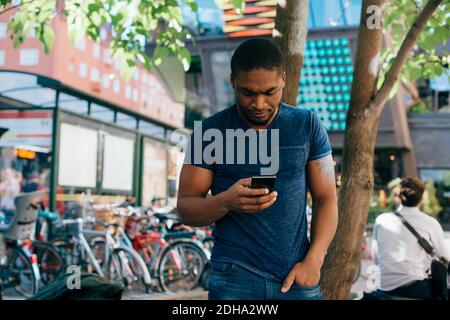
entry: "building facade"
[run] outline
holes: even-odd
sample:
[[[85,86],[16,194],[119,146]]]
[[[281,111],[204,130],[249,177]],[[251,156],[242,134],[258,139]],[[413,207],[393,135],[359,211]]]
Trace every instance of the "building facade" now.
[[[308,35],[304,55],[304,64],[301,75],[297,107],[310,109],[318,114],[328,132],[333,149],[336,166],[338,184],[341,177],[342,151],[347,111],[349,107],[354,62],[356,51],[358,29],[362,0],[316,0],[310,2],[308,21]],[[439,184],[445,180],[446,175],[450,176],[450,149],[441,146],[450,138],[449,97],[450,87],[444,78],[415,84],[425,102],[430,96],[435,97],[432,110],[428,110],[426,114],[417,114],[411,106],[411,98],[403,88],[391,99],[387,103],[381,116],[375,150],[374,174],[376,187],[383,187],[394,178],[409,175],[418,175],[424,179],[432,179]],[[230,1],[224,1],[214,9],[218,12],[222,12],[222,19],[216,19],[216,26],[205,31],[201,27],[203,23],[202,16],[197,15],[197,35],[196,44],[189,47],[194,58],[192,68],[186,75],[187,97],[192,99],[192,104],[202,108],[205,116],[221,110],[234,103],[234,93],[229,80],[231,55],[240,43],[252,37],[272,37],[277,1],[246,1],[246,7],[242,16],[237,14],[233,9]],[[448,48],[437,48],[437,51],[448,52]]]
[[[49,189],[48,204],[52,210],[57,210],[62,214],[73,207],[80,208],[80,203],[92,203],[109,202],[132,198],[139,204],[150,206],[152,200],[159,198],[165,202],[169,199],[173,202],[176,196],[178,175],[181,169],[182,155],[170,142],[179,130],[184,131],[184,92],[173,86],[174,81],[168,81],[167,77],[177,78],[178,83],[184,84],[184,70],[174,59],[168,61],[164,72],[155,67],[149,73],[139,65],[129,81],[122,79],[119,74],[120,62],[112,58],[109,46],[108,29],[102,29],[99,43],[85,38],[72,46],[67,35],[67,27],[63,17],[57,16],[52,21],[55,37],[54,48],[46,55],[41,44],[35,36],[28,37],[18,49],[14,49],[11,38],[7,31],[7,21],[15,11],[11,10],[0,16],[0,127],[7,130],[0,139],[0,188],[19,183],[20,187],[15,193],[31,189]],[[8,200],[2,191],[0,206]]]

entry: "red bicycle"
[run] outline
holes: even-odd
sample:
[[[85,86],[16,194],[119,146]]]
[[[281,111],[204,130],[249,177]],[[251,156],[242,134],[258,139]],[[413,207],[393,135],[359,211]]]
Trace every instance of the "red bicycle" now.
[[[126,232],[133,244],[134,249],[140,253],[147,265],[152,277],[158,279],[159,286],[162,291],[169,292],[175,292],[183,290],[192,290],[198,286],[199,278],[205,264],[209,257],[209,252],[205,250],[200,240],[193,238],[193,233],[188,231],[177,231],[171,232],[167,230],[166,221],[162,221],[154,216],[145,215],[140,217],[134,216],[129,218],[126,227]]]

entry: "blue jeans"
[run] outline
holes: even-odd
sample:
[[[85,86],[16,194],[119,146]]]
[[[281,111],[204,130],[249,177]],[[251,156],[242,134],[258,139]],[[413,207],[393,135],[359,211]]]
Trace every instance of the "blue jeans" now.
[[[234,263],[214,262],[212,265],[212,271],[209,278],[209,300],[322,300],[323,296],[319,285],[312,287],[301,287],[294,283],[287,293],[281,293],[281,289],[282,283],[269,280],[262,277]]]

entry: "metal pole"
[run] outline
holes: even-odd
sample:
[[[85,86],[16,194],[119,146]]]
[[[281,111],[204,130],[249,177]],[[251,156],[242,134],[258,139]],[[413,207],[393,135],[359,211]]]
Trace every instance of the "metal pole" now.
[[[57,167],[59,156],[59,123],[58,125],[59,117],[59,96],[60,92],[59,89],[56,93],[56,98],[55,105],[53,113],[52,134],[52,144],[51,177],[50,182],[49,207],[50,211],[56,211],[56,202],[57,180]]]

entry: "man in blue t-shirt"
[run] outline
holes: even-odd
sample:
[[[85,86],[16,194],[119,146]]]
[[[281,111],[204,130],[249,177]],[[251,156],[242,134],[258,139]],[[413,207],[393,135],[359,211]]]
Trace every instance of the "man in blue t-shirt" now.
[[[271,40],[251,39],[241,44],[234,53],[231,62],[231,82],[236,98],[236,104],[196,124],[187,149],[185,161],[181,172],[177,207],[184,222],[193,226],[204,226],[215,223],[214,237],[215,243],[211,257],[212,271],[209,281],[209,299],[322,299],[322,293],[319,286],[320,272],[327,250],[336,230],[337,222],[337,207],[334,168],[328,136],[317,115],[313,112],[289,106],[281,102],[282,93],[285,83],[284,61],[280,50]],[[251,188],[251,177],[259,175],[276,175],[275,186],[272,192],[265,188]],[[307,190],[311,193],[313,200],[313,213],[310,242],[307,236],[306,199]]]

